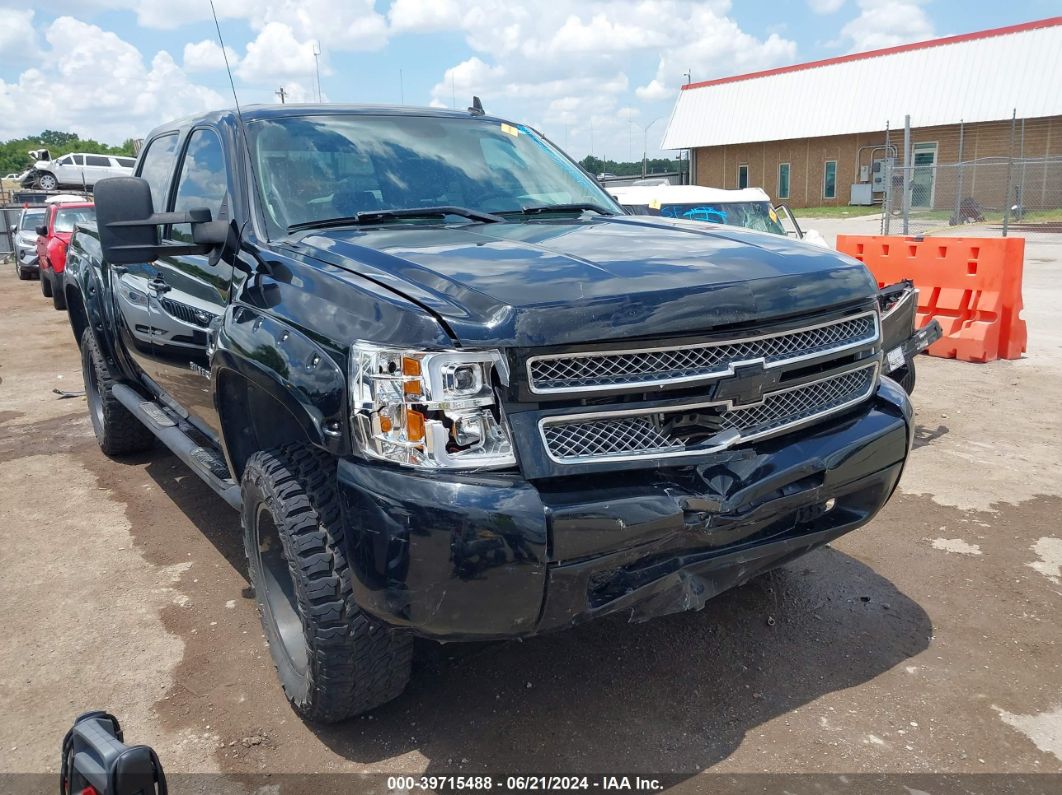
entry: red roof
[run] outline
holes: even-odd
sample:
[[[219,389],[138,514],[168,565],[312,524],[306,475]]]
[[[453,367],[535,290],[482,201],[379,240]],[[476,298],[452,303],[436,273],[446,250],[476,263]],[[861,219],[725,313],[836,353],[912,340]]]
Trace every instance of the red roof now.
[[[1062,15],[1045,19],[1015,25],[901,45],[777,68],[683,85],[681,89],[686,90],[765,77],[785,73],[799,71],[859,60],[939,46],[1062,25]]]

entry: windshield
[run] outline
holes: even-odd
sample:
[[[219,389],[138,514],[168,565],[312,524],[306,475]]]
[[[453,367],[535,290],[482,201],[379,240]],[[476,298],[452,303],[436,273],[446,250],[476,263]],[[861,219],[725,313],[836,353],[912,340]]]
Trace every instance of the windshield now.
[[[45,215],[45,209],[28,210],[23,213],[19,229],[22,230],[33,230],[44,221]]]
[[[449,206],[496,214],[549,205],[591,204],[619,214],[620,209],[597,184],[545,140],[526,127],[477,118],[348,115],[314,116],[258,121],[250,125],[251,149],[270,235],[284,235],[290,226],[378,211]]]
[[[58,233],[61,232],[72,232],[76,224],[96,221],[95,207],[80,207],[78,208],[63,208],[58,211],[56,217],[54,231]]]
[[[645,214],[743,227],[753,230],[785,235],[785,231],[777,215],[769,202],[756,202],[662,204],[659,209],[645,208],[631,208],[638,214]]]

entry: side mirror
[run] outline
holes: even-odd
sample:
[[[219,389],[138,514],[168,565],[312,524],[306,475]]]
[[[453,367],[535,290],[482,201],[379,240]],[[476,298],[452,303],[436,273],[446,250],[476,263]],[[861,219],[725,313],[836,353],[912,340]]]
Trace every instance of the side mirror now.
[[[223,221],[212,221],[209,209],[196,209],[185,212],[155,213],[149,184],[139,177],[113,177],[97,181],[94,190],[97,222],[103,256],[110,264],[121,265],[151,262],[164,255],[207,254],[227,242],[229,225]],[[175,224],[192,224],[193,245],[160,245],[159,226]]]
[[[35,231],[38,236],[47,236],[48,230],[47,225],[41,225],[36,227]]]
[[[94,187],[94,200],[96,208],[96,217],[103,257],[111,265],[126,265],[153,261],[159,257],[158,251],[160,242],[158,226],[137,224],[152,217],[154,212],[150,187],[146,180],[134,177],[118,177],[99,180]]]

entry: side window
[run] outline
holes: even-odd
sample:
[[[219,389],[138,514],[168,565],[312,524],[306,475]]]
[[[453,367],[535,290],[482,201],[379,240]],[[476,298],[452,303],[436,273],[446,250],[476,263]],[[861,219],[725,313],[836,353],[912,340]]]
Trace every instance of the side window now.
[[[85,165],[84,160],[84,155],[71,155],[74,165],[81,166]]]
[[[93,155],[86,155],[85,158],[87,166],[100,166],[107,167],[111,166],[109,157]]]
[[[748,187],[749,179],[749,168],[747,164],[741,164],[738,168],[738,180],[737,189],[743,189]]]
[[[68,155],[60,158],[56,161],[57,165],[64,166],[71,165],[73,164],[73,160],[72,156]]]
[[[823,189],[823,197],[829,199],[836,198],[836,177],[837,161],[830,160],[825,162],[824,170]]]
[[[221,142],[216,133],[208,129],[197,129],[189,137],[181,167],[173,210],[177,212],[203,208],[210,209],[212,220],[221,218],[228,188],[227,175]],[[183,224],[172,227],[171,238],[181,241],[191,241],[191,225]]]
[[[150,142],[140,161],[139,176],[149,183],[154,210],[160,212],[164,211],[169,191],[169,187],[175,161],[178,137],[175,132],[155,139]]]
[[[779,163],[777,195],[778,199],[788,199],[790,192],[790,163]]]

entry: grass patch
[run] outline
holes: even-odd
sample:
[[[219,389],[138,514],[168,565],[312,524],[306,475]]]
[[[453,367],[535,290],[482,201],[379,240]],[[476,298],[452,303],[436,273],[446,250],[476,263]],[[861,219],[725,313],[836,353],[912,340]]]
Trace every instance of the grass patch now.
[[[880,206],[854,206],[841,205],[832,206],[793,208],[794,214],[799,218],[822,218],[829,219],[834,218],[838,219],[869,216],[874,215],[880,215],[881,211]]]

